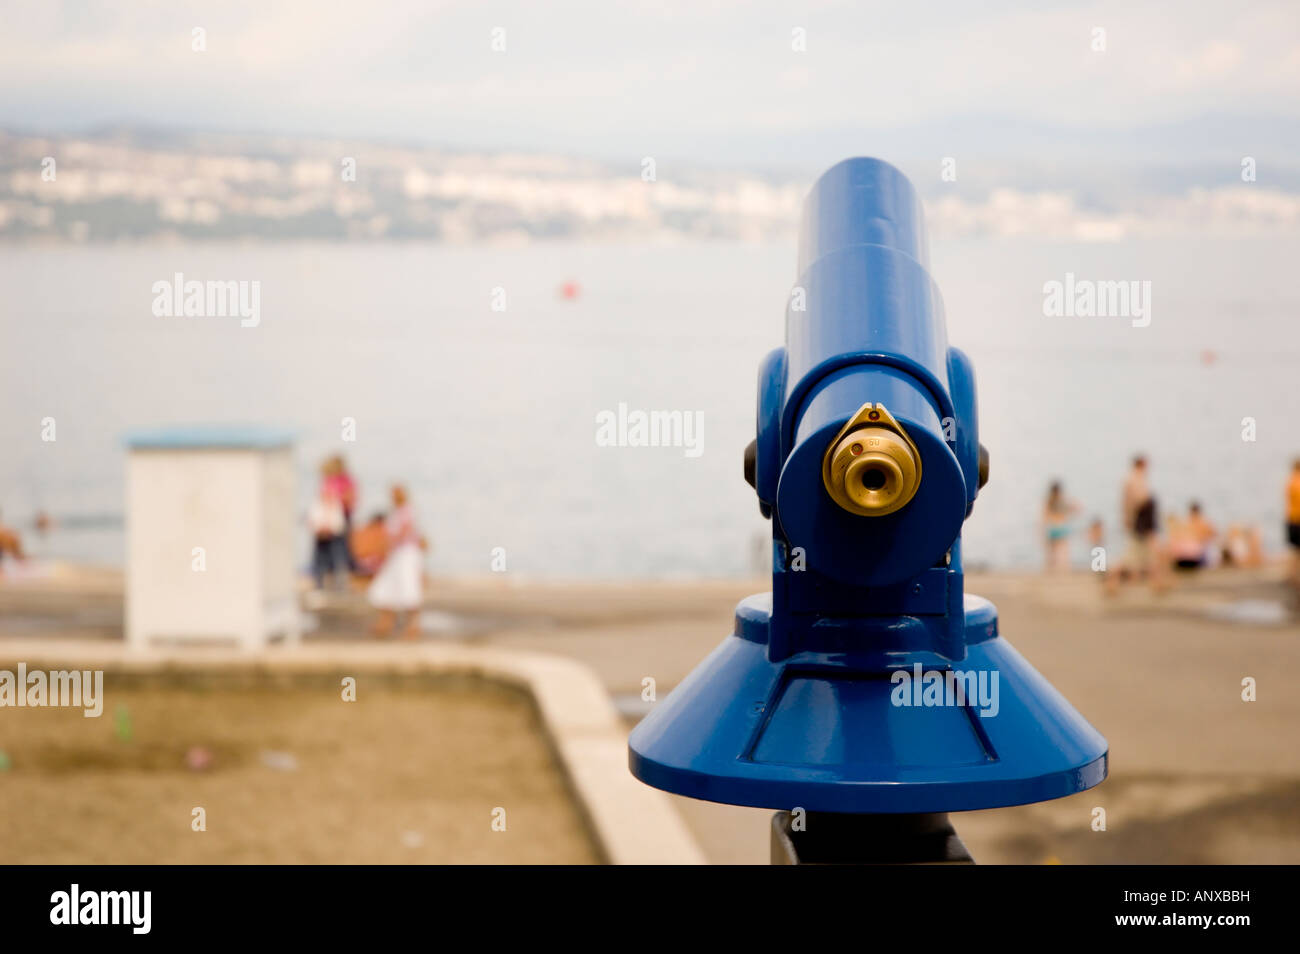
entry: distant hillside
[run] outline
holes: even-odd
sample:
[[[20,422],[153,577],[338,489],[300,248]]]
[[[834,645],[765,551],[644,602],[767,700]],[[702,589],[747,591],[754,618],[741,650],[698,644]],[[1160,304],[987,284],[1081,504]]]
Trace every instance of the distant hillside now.
[[[518,242],[553,239],[625,240],[702,239],[761,241],[793,235],[813,170],[717,169],[637,156],[624,163],[515,152],[478,153],[401,144],[245,135],[106,130],[92,134],[48,137],[0,132],[0,238],[22,241],[216,240],[429,240],[453,243]],[[1300,229],[1300,179],[1265,164],[1254,181],[1243,181],[1237,161],[1164,166],[1131,161],[1115,164],[959,159],[947,167],[939,157],[895,159],[923,194],[935,236],[1019,234],[1106,241],[1135,235],[1197,232],[1261,234]]]

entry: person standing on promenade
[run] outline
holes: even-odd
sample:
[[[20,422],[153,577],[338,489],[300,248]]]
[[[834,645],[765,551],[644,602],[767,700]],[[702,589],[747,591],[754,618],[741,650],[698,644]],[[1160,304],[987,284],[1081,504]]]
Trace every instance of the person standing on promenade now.
[[[1290,564],[1288,577],[1293,587],[1300,591],[1300,457],[1294,461],[1286,492],[1287,502],[1287,539],[1290,550]]]
[[[1070,565],[1069,538],[1073,528],[1071,522],[1080,509],[1076,503],[1065,496],[1061,481],[1053,481],[1050,485],[1043,512],[1043,525],[1045,534],[1046,556],[1046,570],[1052,572],[1068,570]]]
[[[328,489],[341,504],[344,518],[344,527],[339,545],[339,551],[347,570],[352,573],[357,573],[357,565],[351,549],[352,518],[357,499],[357,487],[341,455],[334,455],[327,460],[323,468],[324,481]]]
[[[1121,561],[1121,573],[1108,575],[1107,589],[1111,594],[1117,590],[1122,576],[1130,573],[1136,578],[1145,574],[1155,591],[1165,589],[1165,567],[1158,540],[1158,515],[1156,499],[1150,488],[1148,473],[1148,462],[1143,454],[1133,457],[1132,467],[1123,487],[1121,509],[1126,538],[1126,548]]]
[[[343,549],[344,513],[341,502],[327,481],[323,481],[316,498],[309,509],[308,522],[313,535],[312,574],[316,589],[324,589],[327,577],[333,582],[340,574],[345,580],[348,568]]]
[[[422,601],[423,573],[423,551],[427,545],[417,528],[406,490],[399,484],[392,488],[392,509],[385,523],[387,547],[383,562],[370,587],[368,594],[369,601],[380,613],[371,630],[374,635],[383,637],[392,632],[398,614],[407,613],[402,635],[409,640],[419,636],[419,613]]]

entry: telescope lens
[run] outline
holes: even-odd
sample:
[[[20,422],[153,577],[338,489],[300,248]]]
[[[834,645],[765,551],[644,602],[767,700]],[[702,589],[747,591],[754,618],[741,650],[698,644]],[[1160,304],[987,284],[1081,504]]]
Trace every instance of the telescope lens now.
[[[898,511],[914,497],[920,482],[921,470],[919,455],[915,447],[886,412],[874,408],[869,412],[886,421],[888,426],[872,423],[854,428],[851,422],[828,450],[823,463],[823,479],[827,492],[838,505],[851,513],[863,516],[882,516]],[[870,415],[865,407],[860,413],[860,420],[870,421]]]

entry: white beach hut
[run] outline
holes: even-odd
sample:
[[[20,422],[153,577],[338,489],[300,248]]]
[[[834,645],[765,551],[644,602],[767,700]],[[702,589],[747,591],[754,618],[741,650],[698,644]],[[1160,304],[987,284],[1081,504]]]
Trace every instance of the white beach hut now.
[[[173,428],[128,435],[126,504],[127,526],[126,638],[132,648],[144,648],[158,641],[234,642],[249,649],[264,647],[274,635],[296,644],[300,633],[295,586],[295,478],[291,435],[248,428]]]

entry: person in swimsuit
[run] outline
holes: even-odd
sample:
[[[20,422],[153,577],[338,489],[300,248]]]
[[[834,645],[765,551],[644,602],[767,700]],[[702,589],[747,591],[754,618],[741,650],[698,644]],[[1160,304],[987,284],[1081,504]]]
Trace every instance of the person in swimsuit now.
[[[1053,481],[1050,485],[1043,511],[1043,521],[1046,551],[1046,568],[1048,572],[1068,571],[1070,563],[1069,537],[1073,530],[1072,521],[1080,509],[1078,505],[1066,497],[1061,481]]]

